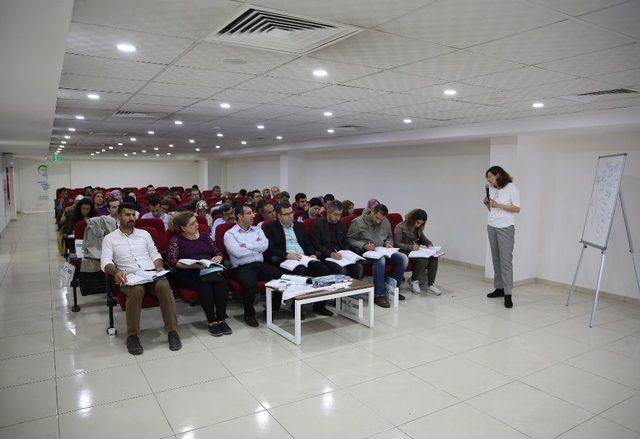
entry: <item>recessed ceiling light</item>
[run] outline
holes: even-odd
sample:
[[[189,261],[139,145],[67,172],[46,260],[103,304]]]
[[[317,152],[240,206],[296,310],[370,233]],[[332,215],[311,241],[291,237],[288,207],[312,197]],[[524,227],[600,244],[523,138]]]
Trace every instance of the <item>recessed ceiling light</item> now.
[[[56,155],[60,153],[57,151],[53,153],[55,154],[53,155]]]
[[[408,124],[412,123],[412,119],[408,118],[404,118],[406,119],[403,119],[403,123]]]
[[[171,152],[167,152],[166,155],[169,156],[171,155]]]
[[[112,146],[108,146],[109,151],[110,150],[113,150],[115,148]]]
[[[174,120],[174,124],[177,125],[181,125],[184,123],[180,120]]]
[[[243,145],[246,145],[247,143],[247,142],[243,140],[242,142],[241,140],[241,144]]]
[[[284,138],[281,136],[276,136],[277,141],[278,140],[282,140]]]
[[[116,46],[118,50],[127,53],[132,53],[136,51],[137,50],[135,46],[129,43],[120,43]]]
[[[174,144],[169,144],[168,146],[171,148],[175,147],[174,146]]]
[[[118,142],[117,145],[119,146],[123,146],[123,143],[122,142]]]
[[[222,103],[221,102],[220,107],[224,109],[228,109],[232,106],[228,103]]]
[[[61,145],[57,148],[60,149],[62,149],[66,146],[62,145]]]
[[[70,139],[72,137],[69,135],[64,135],[65,140],[66,139]]]
[[[95,151],[95,154],[100,154],[100,152],[99,151]]]
[[[136,142],[138,140],[134,137],[130,137],[130,141],[132,142]]]
[[[195,148],[195,151],[198,152],[200,151],[200,148]]]
[[[215,149],[220,149],[220,145],[215,145]]]
[[[532,107],[537,109],[542,108],[544,107],[544,103],[542,102],[534,102],[532,105]]]
[[[89,93],[88,95],[87,93],[87,98],[91,99],[92,100],[96,100],[100,99],[100,95],[93,93]]]
[[[256,126],[257,128],[257,129],[261,130],[265,128],[265,126],[260,124]]]
[[[330,111],[325,111],[323,114],[324,116],[329,117],[333,116],[333,113]]]
[[[147,130],[147,134],[152,135],[156,134],[155,133],[153,130],[149,130],[148,132]]]
[[[126,157],[128,157],[128,153],[126,153],[122,154]]]
[[[161,155],[159,154],[154,155],[157,157],[158,157]]]
[[[89,154],[92,156],[95,156],[95,154],[93,153]]]
[[[160,149],[157,147],[152,148],[155,150],[153,151],[157,151]]]
[[[189,139],[189,143],[194,144],[195,142],[195,140],[193,139]]]
[[[143,150],[140,152],[145,153],[146,153],[146,150]]]
[[[335,130],[330,128],[331,129],[327,129],[327,132],[331,134],[335,133]]]
[[[453,89],[445,89],[443,92],[444,95],[449,96],[453,96],[457,94],[457,91]]]
[[[70,127],[69,126],[68,131],[73,132],[77,131],[76,130],[75,128],[71,127]]]
[[[103,149],[100,151],[105,152],[106,152],[106,149]]]
[[[135,155],[138,153],[134,152],[131,154]]]
[[[220,138],[225,136],[222,134],[224,133],[217,133],[216,136]]]
[[[68,142],[64,141],[59,142],[62,144],[60,145],[66,145],[66,143]]]
[[[313,71],[313,75],[316,77],[325,77],[329,74],[328,73],[326,70],[322,69],[317,69]]]
[[[82,115],[75,115],[75,119],[79,120],[83,120],[86,118]]]

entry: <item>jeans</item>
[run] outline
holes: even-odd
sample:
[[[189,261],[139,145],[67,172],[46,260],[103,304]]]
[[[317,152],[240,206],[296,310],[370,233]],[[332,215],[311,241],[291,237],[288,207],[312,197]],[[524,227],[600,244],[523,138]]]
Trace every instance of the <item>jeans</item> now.
[[[391,264],[393,267],[393,272],[391,275],[396,281],[399,289],[404,279],[404,274],[408,264],[408,257],[404,253],[396,252],[388,259],[384,257],[376,260],[367,258],[363,263],[372,266],[373,275],[374,293],[375,296],[386,296],[385,273],[386,264]]]

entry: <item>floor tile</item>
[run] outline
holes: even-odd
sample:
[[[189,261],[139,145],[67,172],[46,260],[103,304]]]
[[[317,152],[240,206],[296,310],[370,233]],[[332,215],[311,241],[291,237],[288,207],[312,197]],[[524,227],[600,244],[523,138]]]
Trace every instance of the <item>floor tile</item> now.
[[[4,359],[28,355],[52,351],[53,349],[53,338],[51,332],[47,331],[33,334],[19,335],[8,337],[0,338],[0,359]]]
[[[508,426],[494,418],[464,403],[462,403],[407,423],[399,428],[415,439],[429,439],[433,438],[444,439],[457,439],[461,438],[478,439],[527,439],[525,435]]]
[[[396,428],[389,430],[368,437],[367,439],[412,439],[400,430]]]
[[[54,356],[52,352],[45,353],[3,360],[0,360],[0,387],[4,387],[23,384],[55,378],[54,363]]]
[[[640,359],[640,334],[636,334],[625,337],[619,340],[608,344],[603,346],[603,349],[610,351],[633,358]]]
[[[290,352],[277,342],[271,341],[262,342],[256,341],[241,344],[237,346],[229,346],[211,350],[217,359],[228,369],[235,374],[259,369],[279,364],[283,364],[288,362],[297,361],[297,357]]]
[[[633,397],[626,400],[606,411],[600,415],[605,418],[633,430],[638,433],[640,433],[640,393],[636,393]]]
[[[555,364],[557,361],[550,357],[542,354],[533,353],[513,345],[507,341],[503,341],[475,349],[461,354],[465,358],[483,365],[512,378],[519,378]]]
[[[58,428],[58,418],[56,416],[31,421],[22,423],[7,427],[0,428],[0,439],[59,439]]]
[[[179,433],[257,412],[264,409],[252,395],[233,377],[228,377],[208,382],[166,391],[156,394],[157,399],[161,406],[175,433]]]
[[[581,424],[558,437],[558,439],[600,439],[604,438],[611,439],[640,439],[640,433],[628,429],[620,425],[597,416]]]
[[[5,320],[0,320],[0,337],[2,338],[17,335],[32,334],[42,332],[52,332],[52,320],[50,316],[46,318],[39,316],[34,316],[32,317],[26,317],[17,319]]]
[[[150,395],[85,409],[60,415],[60,432],[61,438],[81,438],[102,439],[125,438],[148,439],[158,439],[172,435],[171,429],[155,398]]]
[[[56,414],[56,386],[54,380],[48,380],[34,383],[0,389],[0,426],[5,426],[36,419],[51,416]]]
[[[407,368],[416,366],[430,361],[434,361],[453,354],[449,351],[412,334],[404,336],[380,341],[374,340],[362,347],[368,350],[401,368]]]
[[[430,342],[446,349],[452,352],[458,353],[470,350],[496,341],[494,338],[474,331],[458,324],[453,324],[445,326],[426,330],[415,333],[415,335],[421,337]]]
[[[271,410],[272,414],[287,431],[297,438],[316,439],[336,438],[349,439],[364,438],[389,429],[393,426],[365,405],[349,394],[342,390],[332,392],[279,407]]]
[[[470,398],[479,394],[511,382],[512,378],[497,372],[485,366],[475,363],[460,356],[446,358],[418,366],[408,370],[414,375],[442,390],[447,392],[462,400]]]
[[[596,349],[566,361],[567,363],[592,373],[627,386],[640,390],[640,374],[638,361],[622,355],[600,349]]]
[[[58,377],[112,367],[136,363],[136,358],[127,352],[126,347],[120,339],[113,339],[111,343],[102,345],[98,344],[88,346],[82,349],[75,349],[55,351],[56,373]]]
[[[177,436],[178,439],[245,439],[249,438],[256,439],[290,439],[292,438],[282,426],[266,411],[262,411],[255,414],[241,417],[206,427],[184,433]]]
[[[503,422],[513,428],[535,439],[552,438],[587,420],[592,416],[589,412],[521,383],[514,382],[466,401],[476,408]]]
[[[496,339],[502,339],[511,337],[531,331],[532,328],[516,322],[493,315],[484,315],[459,322],[458,324],[472,330]]]

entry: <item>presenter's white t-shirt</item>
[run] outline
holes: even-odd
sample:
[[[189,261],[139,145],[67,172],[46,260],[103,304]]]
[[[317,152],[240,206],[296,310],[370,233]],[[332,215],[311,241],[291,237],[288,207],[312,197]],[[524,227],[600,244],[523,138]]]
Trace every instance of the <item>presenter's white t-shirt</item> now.
[[[520,198],[518,188],[512,183],[508,183],[505,187],[501,188],[490,187],[490,198],[500,204],[509,205],[520,207]],[[488,213],[488,225],[497,228],[503,228],[515,225],[515,213],[510,212],[497,208],[492,208]]]

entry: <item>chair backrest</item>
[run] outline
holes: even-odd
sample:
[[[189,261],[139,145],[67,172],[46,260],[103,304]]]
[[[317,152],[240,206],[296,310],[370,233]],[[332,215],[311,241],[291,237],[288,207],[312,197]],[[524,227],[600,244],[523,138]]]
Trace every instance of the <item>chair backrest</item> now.
[[[305,231],[306,234],[309,239],[311,238],[311,233],[313,225],[319,218],[315,217],[317,218],[310,218],[304,221],[303,224]]]
[[[199,233],[209,235],[211,231],[208,225],[209,224],[201,224],[199,223],[198,225]]]
[[[351,216],[346,216],[342,218],[342,220],[344,227],[345,231],[348,231],[351,223],[353,219],[357,217],[356,215],[349,215]]]
[[[146,218],[144,219],[140,218],[135,221],[135,226],[140,228],[143,227],[151,227],[156,229],[158,236],[159,236],[165,232],[165,228],[164,223],[161,218]]]
[[[229,259],[227,251],[224,245],[224,234],[236,224],[234,223],[224,223],[216,227],[215,233],[215,241],[216,247],[220,250],[222,254],[224,259]]]
[[[87,224],[86,220],[81,220],[83,221],[80,221],[75,224],[73,233],[75,237],[74,241],[75,243],[75,240],[81,240],[83,239]],[[71,247],[73,248],[68,249],[70,253],[74,253],[75,255],[75,245]]]
[[[203,224],[208,226],[207,219],[205,216],[201,215],[197,215],[196,218],[199,225],[201,225]]]
[[[253,225],[256,226],[261,222],[264,221],[264,217],[261,214],[257,213],[254,216],[254,218]]]
[[[297,220],[307,212],[301,211],[297,212],[294,212],[294,221],[299,221]]]
[[[147,231],[150,234],[156,248],[160,251],[160,244],[161,244],[159,240],[160,235],[158,233],[157,229],[153,228],[155,227],[140,226],[139,229]]]
[[[275,222],[275,220],[271,220],[263,222],[262,226],[261,227],[263,230],[264,231],[268,225],[269,225]]]
[[[386,216],[389,221],[391,226],[391,230],[393,231],[395,229],[396,225],[403,221],[402,215],[398,213],[390,213]]]
[[[363,213],[364,209],[365,208],[354,208],[353,213],[353,215],[359,216]]]

